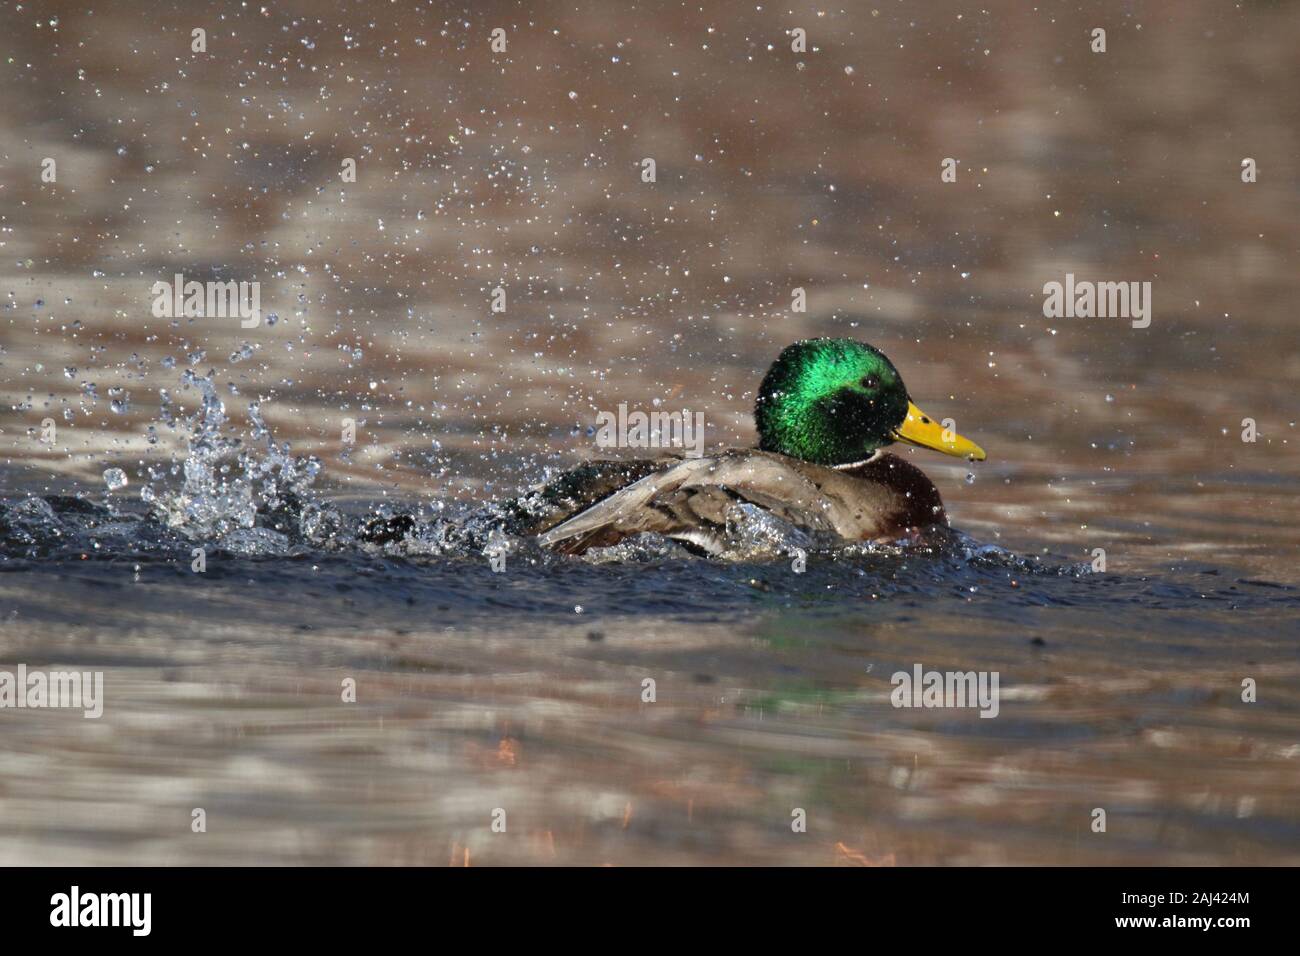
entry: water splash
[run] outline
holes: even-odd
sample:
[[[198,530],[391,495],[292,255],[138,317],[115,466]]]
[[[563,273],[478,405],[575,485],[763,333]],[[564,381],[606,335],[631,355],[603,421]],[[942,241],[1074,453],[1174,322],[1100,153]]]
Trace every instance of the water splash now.
[[[275,443],[263,419],[259,402],[249,406],[249,443],[233,433],[212,375],[204,377],[187,368],[182,375],[183,388],[197,390],[201,400],[193,415],[177,420],[172,409],[172,398],[165,390],[161,394],[163,424],[188,432],[184,459],[166,471],[150,468],[150,482],[141,496],[161,523],[192,540],[215,540],[240,552],[280,552],[294,539],[314,540],[327,527],[311,487],[320,473],[320,459],[293,455],[288,442]],[[170,487],[167,480],[179,472],[182,478],[179,488]]]
[[[115,491],[127,487],[129,483],[128,477],[121,468],[109,468],[104,471],[102,476],[106,486],[109,491]]]

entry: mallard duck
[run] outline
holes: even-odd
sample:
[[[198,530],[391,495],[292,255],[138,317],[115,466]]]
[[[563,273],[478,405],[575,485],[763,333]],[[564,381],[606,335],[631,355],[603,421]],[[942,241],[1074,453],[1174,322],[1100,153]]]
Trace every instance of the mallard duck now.
[[[796,342],[783,350],[763,378],[755,403],[758,449],[730,449],[708,457],[593,462],[563,474],[529,496],[510,502],[508,531],[535,536],[541,545],[562,553],[579,554],[591,548],[609,546],[638,533],[653,532],[681,542],[694,551],[717,555],[726,551],[725,529],[737,506],[748,502],[797,527],[817,532],[832,532],[846,541],[893,541],[934,525],[948,525],[939,491],[920,469],[881,449],[899,441],[978,461],[986,458],[983,448],[940,425],[913,404],[897,368],[879,349],[857,340],[820,338]]]

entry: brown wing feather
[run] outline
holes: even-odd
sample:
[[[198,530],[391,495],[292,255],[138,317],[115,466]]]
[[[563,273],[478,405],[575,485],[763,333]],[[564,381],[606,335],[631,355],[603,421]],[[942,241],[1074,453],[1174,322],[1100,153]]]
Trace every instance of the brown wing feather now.
[[[925,525],[947,523],[937,491],[921,471],[893,455],[880,455],[853,469],[838,471],[765,451],[732,451],[710,459],[688,459],[637,480],[542,534],[541,543],[567,553],[580,553],[590,547],[615,543],[628,535],[649,531],[688,541],[712,551],[721,549],[718,535],[725,526],[727,510],[738,501],[750,502],[797,526],[816,531],[831,531],[848,540],[893,538]]]

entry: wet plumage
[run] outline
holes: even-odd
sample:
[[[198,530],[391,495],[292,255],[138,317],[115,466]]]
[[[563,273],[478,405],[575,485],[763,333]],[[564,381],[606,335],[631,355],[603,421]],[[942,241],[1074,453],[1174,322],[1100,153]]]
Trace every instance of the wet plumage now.
[[[726,551],[726,529],[741,505],[755,506],[792,525],[815,532],[829,532],[845,540],[893,540],[948,521],[940,494],[920,469],[881,449],[895,441],[906,441],[958,456],[984,458],[980,447],[939,427],[911,403],[900,375],[886,356],[871,346],[848,339],[813,339],[793,344],[782,352],[763,380],[756,403],[759,449],[730,449],[708,457],[594,462],[565,473],[528,496],[509,503],[509,531],[537,536],[541,544],[562,553],[576,554],[646,532],[661,534],[708,554]]]

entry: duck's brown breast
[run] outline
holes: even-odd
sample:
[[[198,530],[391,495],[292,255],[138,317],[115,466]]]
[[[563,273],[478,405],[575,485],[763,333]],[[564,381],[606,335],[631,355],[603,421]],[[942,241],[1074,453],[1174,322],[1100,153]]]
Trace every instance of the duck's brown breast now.
[[[824,493],[839,500],[854,517],[850,522],[838,521],[836,530],[844,537],[851,539],[875,539],[900,537],[931,525],[947,526],[948,520],[938,489],[923,471],[898,456],[882,453],[852,468],[822,469],[840,477],[839,481],[827,480],[821,481]]]

